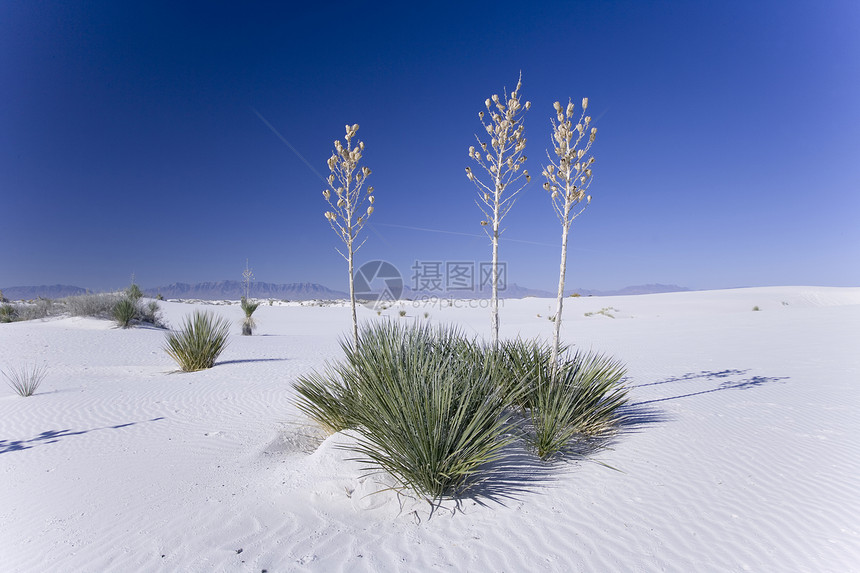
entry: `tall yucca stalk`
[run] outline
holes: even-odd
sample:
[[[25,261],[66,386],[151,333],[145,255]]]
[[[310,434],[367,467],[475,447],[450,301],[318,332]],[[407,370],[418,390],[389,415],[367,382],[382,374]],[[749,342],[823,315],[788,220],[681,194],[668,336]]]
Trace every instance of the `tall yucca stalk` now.
[[[591,117],[586,115],[589,98],[582,98],[582,110],[577,124],[573,125],[572,120],[575,113],[575,105],[569,100],[566,109],[558,102],[554,103],[556,118],[552,120],[553,130],[552,138],[556,160],[547,152],[548,164],[541,173],[547,180],[542,187],[550,193],[553,207],[562,225],[562,239],[556,315],[555,313],[552,362],[557,365],[560,348],[560,330],[562,318],[564,290],[567,260],[568,235],[573,220],[581,214],[590,203],[591,197],[585,193],[592,181],[592,172],[593,156],[586,157],[596,138],[597,128],[590,127]]]
[[[486,173],[486,182],[475,175],[470,167],[466,167],[466,175],[477,187],[479,198],[476,202],[486,218],[481,223],[492,243],[492,271],[491,318],[492,344],[495,348],[498,344],[499,319],[498,314],[498,249],[501,222],[513,205],[517,195],[530,179],[527,170],[521,168],[526,159],[523,154],[527,139],[523,135],[523,115],[530,107],[530,102],[520,103],[521,75],[515,90],[508,96],[505,90],[503,99],[495,94],[485,101],[486,112],[480,111],[478,115],[489,139],[489,144],[476,134],[479,149],[469,147],[469,155]],[[524,176],[526,182],[520,182]]]
[[[346,253],[337,250],[348,262],[349,288],[353,326],[353,339],[357,346],[359,340],[354,283],[354,254],[363,244],[355,245],[356,238],[374,209],[373,187],[368,187],[365,197],[361,195],[362,188],[371,171],[367,166],[358,168],[365,145],[359,140],[354,147],[352,141],[359,128],[358,124],[346,125],[345,146],[338,139],[334,143],[335,148],[327,163],[331,172],[327,180],[329,187],[322,192],[331,209],[324,214],[331,226],[340,236],[346,247]],[[371,204],[364,209],[363,204],[365,199]]]
[[[242,323],[242,335],[250,336],[255,326],[255,322],[252,316],[259,306],[260,302],[252,302],[249,300],[250,296],[250,288],[251,282],[254,278],[254,275],[248,264],[248,260],[246,258],[246,265],[242,274],[243,278],[243,289],[244,295],[241,297],[240,304],[245,316]]]
[[[252,270],[248,264],[248,259],[246,259],[246,264],[245,268],[242,273],[243,281],[243,290],[245,300],[250,298],[250,291],[251,281],[254,280],[254,275]]]

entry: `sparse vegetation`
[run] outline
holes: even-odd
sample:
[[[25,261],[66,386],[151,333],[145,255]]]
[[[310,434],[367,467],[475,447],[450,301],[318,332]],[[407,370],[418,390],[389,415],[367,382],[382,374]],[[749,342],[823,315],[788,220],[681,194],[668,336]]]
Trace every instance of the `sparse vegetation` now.
[[[28,397],[33,395],[45,377],[47,368],[44,366],[32,365],[34,366],[24,366],[19,369],[10,369],[9,372],[4,371],[0,371],[6,379],[9,386],[21,397]]]
[[[113,310],[120,299],[120,295],[113,293],[102,293],[98,294],[87,294],[67,297],[59,301],[70,316],[78,316],[102,318],[113,318],[114,315]]]
[[[162,326],[158,303],[154,300],[145,305],[142,300],[143,294],[139,287],[133,282],[116,300],[110,314],[121,328],[128,328],[136,322],[143,324],[151,324],[155,326]]]
[[[596,314],[605,316],[611,318],[616,318],[611,312],[619,312],[618,309],[611,307],[605,307],[597,311],[589,312],[585,312],[583,316],[590,317]]]
[[[754,306],[752,310],[755,311],[759,311],[761,310],[758,305]]]
[[[398,313],[400,317],[405,317],[406,315],[407,314],[405,310],[400,310]]]
[[[229,322],[222,318],[217,318],[208,312],[195,311],[190,317],[186,317],[182,329],[176,332],[167,333],[165,350],[180,366],[183,371],[190,372],[211,368],[228,343]]]
[[[44,319],[50,316],[55,316],[62,313],[62,305],[55,304],[53,300],[40,297],[34,301],[29,302],[16,305],[19,320],[25,321],[30,320]]]

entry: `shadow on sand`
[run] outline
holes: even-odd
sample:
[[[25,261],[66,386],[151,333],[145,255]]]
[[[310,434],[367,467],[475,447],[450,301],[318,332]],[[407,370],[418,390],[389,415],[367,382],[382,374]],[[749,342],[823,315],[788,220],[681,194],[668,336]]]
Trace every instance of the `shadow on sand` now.
[[[147,420],[140,422],[133,422],[78,431],[74,431],[69,429],[61,430],[51,430],[43,432],[32,438],[25,440],[6,440],[0,439],[0,454],[30,449],[36,446],[59,442],[62,438],[86,434],[91,432],[111,429],[115,430],[136,425],[142,423],[159,421],[166,419],[163,417],[159,417]]]
[[[641,388],[675,383],[711,381],[720,380],[718,387],[675,395],[671,396],[642,401],[630,405],[635,407],[662,402],[728,390],[737,389],[744,390],[789,379],[789,377],[752,376],[743,378],[750,370],[727,369],[720,371],[703,371],[695,373],[689,373],[679,376],[671,377],[660,381],[631,386],[631,388]]]

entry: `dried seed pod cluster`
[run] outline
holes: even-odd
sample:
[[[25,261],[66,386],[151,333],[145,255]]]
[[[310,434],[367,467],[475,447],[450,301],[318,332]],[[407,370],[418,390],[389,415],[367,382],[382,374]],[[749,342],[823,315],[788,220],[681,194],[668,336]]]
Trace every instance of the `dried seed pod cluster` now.
[[[374,210],[373,186],[368,187],[365,196],[360,192],[371,172],[367,166],[359,167],[365,145],[362,141],[352,144],[359,128],[359,124],[345,125],[345,144],[338,140],[334,141],[334,150],[327,162],[330,172],[327,181],[329,188],[323,190],[322,195],[332,209],[323,214],[334,230],[338,232],[350,251],[349,255],[340,254],[348,259],[361,245],[353,249],[352,244],[356,236]],[[365,199],[371,204],[365,208],[362,204]],[[356,214],[363,213],[356,218]]]
[[[575,106],[570,100],[565,108],[558,102],[554,103],[556,118],[552,121],[553,129],[552,138],[555,158],[547,152],[549,163],[542,171],[545,180],[543,187],[550,195],[551,201],[562,226],[561,256],[552,352],[552,364],[557,365],[560,348],[560,326],[562,321],[563,303],[567,258],[568,235],[572,221],[581,214],[590,203],[591,197],[586,192],[592,181],[592,172],[593,156],[586,157],[596,139],[597,129],[590,126],[592,119],[586,113],[588,106],[588,98],[582,98],[582,112],[574,126],[573,122],[576,111]],[[584,202],[578,210],[573,208]]]
[[[587,207],[591,198],[586,192],[592,180],[592,172],[591,167],[595,160],[593,156],[586,157],[596,138],[597,128],[589,126],[593,118],[586,115],[588,104],[588,98],[583,98],[581,115],[574,126],[575,106],[570,100],[565,108],[559,102],[555,102],[556,119],[552,120],[553,128],[552,140],[556,159],[547,153],[549,164],[543,169],[542,174],[546,180],[542,187],[549,192],[557,214],[563,225],[567,225]],[[585,200],[585,204],[576,214],[571,213],[573,206]]]

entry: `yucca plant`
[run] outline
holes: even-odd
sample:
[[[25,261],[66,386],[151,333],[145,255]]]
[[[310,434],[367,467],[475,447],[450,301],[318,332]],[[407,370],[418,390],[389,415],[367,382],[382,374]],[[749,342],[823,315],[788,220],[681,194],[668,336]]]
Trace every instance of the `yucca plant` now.
[[[503,341],[497,350],[485,347],[482,351],[490,353],[493,358],[494,366],[494,374],[496,382],[511,404],[519,408],[524,414],[531,406],[536,370],[552,363],[552,349],[545,343],[517,338]],[[563,352],[568,349],[564,345]]]
[[[133,301],[136,301],[143,297],[143,293],[137,284],[132,281],[132,284],[126,289],[125,294],[127,297]]]
[[[597,435],[611,430],[620,420],[620,409],[626,402],[626,390],[620,383],[625,373],[625,368],[619,361],[594,352],[578,353],[571,357],[562,356],[561,363],[553,362],[551,348],[535,344],[531,359],[527,361],[530,371],[522,382],[527,389],[526,398],[522,401],[530,427],[525,436],[526,441],[540,458],[546,460],[564,452],[575,438]]]
[[[181,371],[190,372],[211,368],[228,343],[229,322],[222,318],[217,318],[208,312],[195,311],[190,317],[186,318],[180,331],[167,333],[165,351],[180,365]]]
[[[256,324],[252,316],[260,305],[260,302],[250,302],[247,298],[243,296],[240,303],[245,316],[242,323],[242,335],[250,336]]]
[[[40,366],[34,365],[31,367],[25,366],[19,369],[11,369],[8,373],[5,371],[1,371],[10,387],[21,397],[28,397],[33,395],[43,380],[47,370],[46,366]]]
[[[125,297],[116,302],[113,308],[113,317],[121,328],[129,328],[138,315],[138,308],[136,302],[130,298]]]
[[[469,349],[474,345],[455,329],[381,322],[367,325],[361,329],[357,347],[345,341],[340,342],[347,360],[321,377],[304,377],[298,384],[300,409],[331,426],[331,421],[353,428],[357,437],[355,445],[349,447],[365,461],[390,473],[404,486],[432,500],[460,493],[488,476],[488,463],[501,458],[501,449],[511,442],[503,395],[493,382],[491,360],[463,360],[466,352],[475,357],[482,355]]]
[[[2,303],[0,306],[0,323],[7,323],[17,321],[19,318],[19,314],[17,308],[11,304],[6,303]]]
[[[355,427],[356,423],[351,416],[352,400],[354,396],[352,389],[346,385],[352,377],[347,365],[343,364],[328,366],[323,374],[315,372],[302,376],[293,384],[298,396],[296,402],[297,408],[320,426],[326,433],[331,434],[344,430]]]

